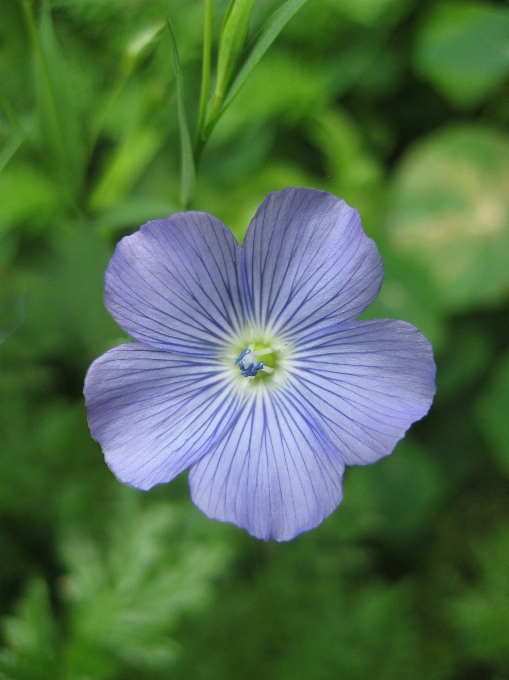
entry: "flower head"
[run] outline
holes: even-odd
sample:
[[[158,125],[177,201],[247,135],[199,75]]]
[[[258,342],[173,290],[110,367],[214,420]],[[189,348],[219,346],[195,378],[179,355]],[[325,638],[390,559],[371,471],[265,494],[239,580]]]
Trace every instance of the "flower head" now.
[[[357,212],[332,195],[318,190],[289,188],[269,195],[259,208],[248,229],[242,248],[222,222],[204,212],[187,212],[147,223],[136,233],[121,240],[107,268],[105,302],[114,319],[136,340],[111,350],[92,363],[86,378],[85,392],[92,435],[101,444],[109,467],[121,481],[143,490],[169,481],[188,467],[192,499],[209,517],[237,524],[261,539],[287,540],[318,525],[341,502],[344,465],[369,464],[390,453],[412,423],[426,415],[435,391],[435,368],[430,344],[418,330],[406,322],[390,320],[354,321],[378,295],[384,270],[375,243],[364,234]]]

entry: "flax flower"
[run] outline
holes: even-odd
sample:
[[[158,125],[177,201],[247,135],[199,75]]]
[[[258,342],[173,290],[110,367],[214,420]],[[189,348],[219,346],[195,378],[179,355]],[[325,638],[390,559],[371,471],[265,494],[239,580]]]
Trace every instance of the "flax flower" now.
[[[316,526],[341,503],[344,465],[369,464],[390,453],[412,423],[427,414],[435,389],[435,367],[429,342],[409,323],[392,320],[355,321],[378,294],[384,271],[375,243],[364,234],[357,212],[329,193],[315,190],[290,188],[267,196],[249,226],[242,248],[221,221],[203,212],[187,212],[147,223],[137,233],[120,240],[106,273],[105,305],[120,326],[136,340],[109,350],[92,364],[86,377],[85,392],[92,436],[100,442],[108,465],[120,481],[144,490],[169,481],[188,467],[192,501],[210,517],[242,526],[258,538],[284,541]]]

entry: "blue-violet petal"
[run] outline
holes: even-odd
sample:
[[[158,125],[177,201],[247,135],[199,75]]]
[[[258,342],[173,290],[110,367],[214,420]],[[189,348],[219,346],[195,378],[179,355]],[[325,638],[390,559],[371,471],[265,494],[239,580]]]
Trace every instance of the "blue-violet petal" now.
[[[336,325],[301,339],[294,355],[293,386],[295,397],[310,411],[347,465],[371,463],[390,453],[412,423],[422,418],[428,412],[435,390],[435,367],[430,342],[410,323],[393,320],[371,320]]]
[[[342,476],[345,465],[305,411],[283,391],[269,394],[262,389],[254,392],[233,427],[213,449],[191,468],[189,479],[193,501],[209,517],[237,524],[258,538],[285,541],[316,526],[337,507],[342,498]]]
[[[250,224],[243,246],[243,286],[248,312],[256,325],[271,332],[281,332],[290,337],[341,321],[353,319],[366,309],[378,294],[383,278],[383,266],[376,245],[363,231],[358,213],[343,201],[326,192],[312,189],[288,188],[280,192],[273,192],[264,200]]]
[[[105,304],[117,323],[134,338],[155,348],[191,355],[212,356],[243,324],[238,277],[240,249],[232,233],[219,220],[205,213],[187,212],[147,223],[137,232],[121,240],[116,249],[106,273]]]
[[[121,345],[105,353],[92,364],[87,373],[84,390],[88,411],[89,426],[93,437],[101,444],[108,466],[121,481],[135,487],[146,490],[157,484],[167,482],[194,463],[216,443],[232,425],[237,416],[241,399],[236,391],[230,387],[231,376],[214,363],[193,357],[180,356],[156,350],[137,342]]]

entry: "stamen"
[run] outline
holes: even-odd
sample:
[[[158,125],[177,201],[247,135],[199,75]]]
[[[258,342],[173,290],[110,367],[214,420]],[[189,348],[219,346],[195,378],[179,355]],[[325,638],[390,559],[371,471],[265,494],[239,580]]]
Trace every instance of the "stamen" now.
[[[261,356],[274,353],[274,350],[271,348],[264,348],[262,349],[256,350],[252,352],[254,355],[255,356]]]
[[[258,353],[253,352],[250,348],[246,347],[239,355],[235,361],[235,365],[239,365],[240,372],[243,377],[250,378],[256,377],[259,371],[263,370],[268,373],[272,372],[273,369],[265,370],[270,367],[265,367],[263,361],[258,362],[255,355]],[[264,354],[268,352],[262,351]]]

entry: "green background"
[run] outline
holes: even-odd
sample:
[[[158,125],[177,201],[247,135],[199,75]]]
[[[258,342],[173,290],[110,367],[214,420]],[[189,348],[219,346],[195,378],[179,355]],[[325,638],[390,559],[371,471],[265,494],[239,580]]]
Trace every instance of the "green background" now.
[[[417,325],[435,345],[438,391],[429,416],[414,426],[392,455],[373,466],[347,469],[344,482],[345,501],[320,527],[285,544],[259,542],[236,527],[207,520],[190,502],[186,475],[144,494],[117,483],[88,432],[82,389],[86,368],[97,356],[126,338],[103,308],[103,274],[117,240],[147,221],[179,210],[179,145],[175,82],[168,34],[158,30],[170,14],[181,56],[190,126],[197,124],[203,5],[192,0],[52,0],[46,4],[0,1],[0,670],[1,680],[224,680],[436,680],[506,680],[509,676],[509,11],[507,2],[443,2],[435,0],[309,0],[284,29],[216,128],[204,155],[194,207],[222,218],[240,240],[256,208],[268,192],[288,186],[322,187],[359,209],[366,231],[377,241],[387,271],[381,295],[364,316],[401,318]],[[257,0],[249,29],[252,36],[280,2]],[[214,1],[214,52],[227,3]]]

